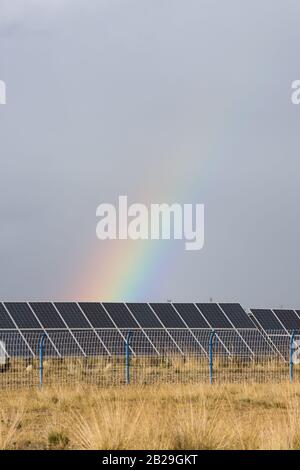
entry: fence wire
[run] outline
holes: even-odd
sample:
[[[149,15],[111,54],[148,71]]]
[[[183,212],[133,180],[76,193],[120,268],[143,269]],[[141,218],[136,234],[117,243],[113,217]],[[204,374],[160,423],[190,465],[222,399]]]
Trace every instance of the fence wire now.
[[[298,354],[300,342],[300,334],[296,332],[270,331],[221,329],[213,331],[209,329],[138,329],[134,330],[122,329],[75,330],[70,331],[50,330],[45,333],[37,330],[12,331],[0,329],[0,388],[18,388],[44,385],[85,384],[93,384],[103,387],[120,386],[129,382],[137,385],[168,383],[222,383],[300,381],[300,353]]]

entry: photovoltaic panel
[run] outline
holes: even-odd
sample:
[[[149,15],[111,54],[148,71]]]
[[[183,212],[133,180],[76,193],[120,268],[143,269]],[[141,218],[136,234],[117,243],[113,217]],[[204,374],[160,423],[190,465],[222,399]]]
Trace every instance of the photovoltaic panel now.
[[[118,303],[103,303],[104,308],[105,308],[113,320],[116,324],[118,328],[139,328],[138,325],[125,305],[126,304]]]
[[[224,314],[217,304],[209,303],[198,303],[197,306],[207,321],[211,326],[211,327],[215,329],[218,328],[232,328],[232,326],[225,316]]]
[[[65,329],[67,328],[65,324],[62,320],[55,308],[51,302],[34,302],[29,304],[33,310],[44,328]]]
[[[0,328],[3,329],[15,329],[15,326],[13,322],[6,311],[4,306],[0,303]]]
[[[255,328],[255,326],[240,304],[234,303],[221,303],[223,304],[219,304],[221,308],[227,316],[234,326],[236,328]]]
[[[127,306],[130,310],[133,315],[142,328],[162,328],[162,325],[152,311],[148,304],[144,303],[128,303]]]
[[[251,309],[251,311],[256,320],[263,330],[264,329],[265,331],[270,330],[281,330],[285,331],[283,327],[276,317],[272,311],[273,310],[265,309]]]
[[[274,310],[274,312],[277,317],[286,329],[291,331],[294,330],[300,330],[300,319],[297,315],[293,310],[287,310],[278,309]]]
[[[91,324],[94,328],[115,328],[115,327],[102,305],[99,303],[80,303],[79,305],[88,319]]]
[[[86,328],[90,328],[90,326],[88,322],[80,310],[76,303],[68,303],[62,302],[64,303],[55,303],[55,305],[64,320],[67,324],[69,328],[82,328],[80,329]]]
[[[176,303],[175,302],[174,307],[179,313],[182,318],[188,326],[190,328],[210,328],[208,324],[204,318],[194,304],[186,303]]]
[[[10,314],[13,318],[15,322],[20,329],[41,329],[41,325],[38,322],[27,303],[17,302],[11,303],[13,302],[4,303]]]
[[[151,306],[163,324],[166,328],[186,328],[186,326],[170,303],[151,303]]]

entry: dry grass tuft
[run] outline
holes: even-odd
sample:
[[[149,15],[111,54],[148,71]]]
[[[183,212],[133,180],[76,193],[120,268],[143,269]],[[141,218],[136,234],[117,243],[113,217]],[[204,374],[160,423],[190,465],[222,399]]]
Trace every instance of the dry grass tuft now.
[[[253,385],[231,384],[229,385],[170,385],[100,389],[92,386],[67,388],[44,388],[43,390],[17,391],[2,394],[0,409],[0,449],[153,449],[300,449],[300,434],[298,427],[300,416],[300,384],[281,384]]]

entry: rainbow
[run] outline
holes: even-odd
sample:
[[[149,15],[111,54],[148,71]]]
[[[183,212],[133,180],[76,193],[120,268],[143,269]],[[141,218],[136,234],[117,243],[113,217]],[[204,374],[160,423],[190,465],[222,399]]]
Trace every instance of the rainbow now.
[[[173,274],[183,247],[183,241],[151,240],[111,240],[101,241],[97,239],[95,234],[95,240],[84,256],[77,281],[73,282],[69,292],[69,298],[82,301],[109,301],[114,302],[155,301],[167,301],[164,284],[168,276]],[[173,167],[170,171],[170,160],[165,160],[159,170],[159,180],[157,174],[157,168],[153,175],[145,175],[144,181],[150,182],[148,187],[143,193],[144,197],[138,198],[128,197],[129,204],[137,201],[146,204],[166,202],[170,204],[176,202],[181,203],[198,203],[203,202],[200,189],[203,185],[203,176],[199,175],[199,160],[197,169],[191,167],[195,159],[191,162],[180,157],[170,159]],[[206,156],[201,159],[204,175],[204,166],[209,165],[208,150]],[[157,190],[154,197],[148,196],[154,192],[150,185],[155,186],[155,190],[160,189],[160,194]],[[188,175],[193,175],[192,181],[188,180]],[[116,195],[115,204],[120,196]],[[170,195],[178,195],[171,199]]]

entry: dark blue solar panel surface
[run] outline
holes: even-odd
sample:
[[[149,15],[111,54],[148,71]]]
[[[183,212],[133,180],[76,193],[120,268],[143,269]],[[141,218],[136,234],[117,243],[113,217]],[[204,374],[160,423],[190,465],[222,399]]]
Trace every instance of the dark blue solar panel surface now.
[[[88,322],[79,308],[76,304],[77,303],[55,303],[55,305],[62,317],[69,327],[70,328],[90,328],[90,326]]]
[[[6,311],[5,307],[0,303],[0,329],[14,329],[16,328],[13,322]]]
[[[285,331],[283,327],[274,314],[271,310],[265,309],[251,309],[251,311],[256,320],[261,327],[265,330],[281,330]]]
[[[80,303],[79,305],[88,319],[91,324],[94,328],[113,328],[115,327],[102,305],[99,303]]]
[[[274,310],[275,314],[287,330],[300,330],[300,320],[296,313],[292,310],[287,310],[278,309]]]
[[[15,322],[20,329],[24,328],[25,329],[33,329],[37,328],[41,329],[41,326],[35,317],[27,303],[16,302],[12,303],[13,302],[4,303]]]
[[[175,302],[174,307],[179,313],[182,318],[188,326],[188,327],[193,328],[210,328],[208,324],[194,304],[184,303],[176,303]]]
[[[236,328],[255,328],[254,324],[253,323],[249,317],[243,309],[240,304],[230,303],[221,303],[223,304],[219,304],[221,308],[232,323],[235,327]]]
[[[198,303],[197,306],[207,321],[211,326],[213,328],[232,328],[232,326],[225,316],[224,314],[217,304],[209,303]]]
[[[48,302],[34,302],[29,304],[33,310],[38,318],[43,327],[47,329],[48,328],[65,329],[66,327],[65,323],[62,320],[52,303]]]
[[[162,325],[155,315],[152,311],[148,304],[144,303],[128,303],[127,305],[130,310],[137,321],[141,326],[143,328],[162,328]]]
[[[151,303],[151,306],[163,324],[166,328],[186,328],[186,326],[170,303]]]
[[[125,304],[119,303],[103,303],[103,305],[113,320],[116,324],[118,328],[138,328],[138,325],[131,314],[128,310]]]

